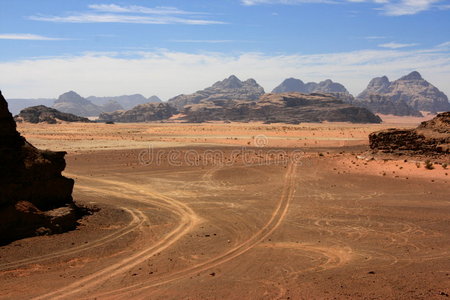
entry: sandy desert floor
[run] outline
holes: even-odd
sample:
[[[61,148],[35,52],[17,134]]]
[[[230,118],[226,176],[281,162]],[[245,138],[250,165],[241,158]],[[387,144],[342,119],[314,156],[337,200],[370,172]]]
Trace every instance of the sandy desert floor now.
[[[447,299],[450,292],[450,171],[437,163],[432,170],[424,169],[423,163],[402,157],[394,160],[366,160],[367,133],[389,127],[415,127],[418,120],[392,119],[391,123],[378,125],[332,124],[271,125],[255,124],[99,124],[19,125],[19,129],[28,140],[40,148],[68,151],[66,175],[76,180],[74,198],[79,204],[98,207],[100,211],[82,219],[79,229],[65,234],[24,239],[0,248],[0,299],[363,299]]]

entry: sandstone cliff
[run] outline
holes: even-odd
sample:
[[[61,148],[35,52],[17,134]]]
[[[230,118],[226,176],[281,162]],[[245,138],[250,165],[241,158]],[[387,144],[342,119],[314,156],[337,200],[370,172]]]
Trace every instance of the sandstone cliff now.
[[[148,103],[146,104],[139,105],[130,110],[126,111],[117,111],[110,113],[101,113],[98,120],[102,122],[141,122],[158,121],[168,119],[178,112],[177,109],[166,103]]]
[[[222,81],[217,82],[212,86],[205,89],[189,95],[180,95],[168,100],[168,103],[180,110],[186,105],[196,104],[202,101],[229,100],[256,100],[264,94],[264,90],[255,80],[251,79],[244,81],[239,80],[236,76],[233,75]]]
[[[74,229],[77,224],[76,220],[80,216],[80,212],[73,203],[71,195],[74,181],[61,175],[65,167],[64,152],[41,151],[30,144],[16,131],[16,124],[8,109],[7,104],[0,91],[0,245],[13,240],[38,234],[46,234]]]
[[[450,112],[446,112],[437,115],[436,117],[429,121],[423,122],[415,129],[406,130],[390,129],[376,132],[369,134],[370,148],[374,150],[388,153],[395,152],[401,153],[426,154],[431,154],[450,153]]]
[[[356,98],[360,101],[370,101],[371,95],[376,95],[383,96],[394,104],[403,101],[412,108],[417,111],[426,111],[437,112],[450,110],[450,105],[447,96],[442,92],[423,78],[418,72],[414,71],[407,75],[402,77],[399,79],[392,82],[385,76],[372,79],[367,88]]]
[[[35,106],[24,109],[16,116],[14,118],[16,122],[42,123],[54,124],[62,122],[82,122],[87,123],[91,122],[89,119],[71,114],[61,112],[55,109],[41,105],[39,106]]]
[[[246,122],[255,121],[260,121],[268,123],[288,123],[297,124],[303,122],[322,122],[326,121],[333,122],[374,123],[380,123],[381,119],[366,109],[350,105],[330,95],[319,94],[283,93],[281,94],[266,94],[262,96],[256,101],[230,100],[204,100],[197,104],[186,106],[182,112],[185,116],[184,119],[189,122],[201,122],[217,120]]]

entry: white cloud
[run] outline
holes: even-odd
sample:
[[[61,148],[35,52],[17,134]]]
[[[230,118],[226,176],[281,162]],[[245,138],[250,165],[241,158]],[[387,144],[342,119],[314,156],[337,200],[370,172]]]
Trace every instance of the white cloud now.
[[[367,36],[365,37],[364,38],[364,39],[371,40],[385,39],[388,37],[384,36]]]
[[[391,43],[386,43],[378,45],[379,47],[393,49],[397,49],[416,46],[419,44],[415,43],[403,43],[389,42]]]
[[[197,17],[203,13],[182,11],[176,8],[168,7],[160,7],[152,8],[141,6],[121,6],[113,4],[93,4],[88,6],[91,11],[74,13],[62,16],[52,16],[38,15],[30,16],[29,19],[37,21],[42,21],[60,23],[123,23],[146,24],[175,24],[198,25],[226,24],[225,22]]]
[[[40,35],[32,34],[12,33],[8,33],[10,34],[0,34],[0,39],[11,40],[33,40],[48,41],[63,40],[67,40],[63,38],[58,38],[48,37]]]
[[[231,40],[197,40],[189,39],[186,39],[182,40],[170,40],[170,42],[183,43],[207,43],[211,44],[222,43],[231,43],[235,41]]]
[[[200,14],[198,13],[185,11],[172,7],[160,7],[152,8],[141,6],[131,5],[133,6],[121,6],[114,4],[93,4],[88,6],[89,8],[97,11],[115,13],[134,13],[151,14],[166,15],[170,15],[181,14],[179,15]]]
[[[340,3],[362,3],[371,2],[382,5],[378,10],[382,11],[384,15],[391,16],[395,16],[412,15],[435,8],[440,9],[448,9],[447,5],[436,6],[436,4],[444,0],[329,0],[331,1],[325,0],[241,0],[241,4],[248,6],[263,4],[275,4],[292,5],[306,3],[331,3],[335,4]]]
[[[11,98],[22,98],[55,97],[69,90],[74,90],[85,96],[93,95],[102,96],[141,93],[147,96],[155,94],[166,99],[182,93],[192,93],[228,76],[233,73],[242,79],[255,78],[269,92],[285,78],[294,77],[307,81],[318,81],[329,78],[342,83],[354,94],[361,92],[366,86],[370,79],[377,76],[386,75],[394,79],[406,74],[413,70],[418,70],[428,80],[450,95],[450,56],[448,50],[433,50],[433,51],[415,50],[371,50],[311,55],[281,55],[271,56],[258,53],[245,53],[238,55],[227,55],[219,53],[209,53],[197,54],[167,51],[145,52],[128,52],[126,56],[119,53],[87,53],[82,55],[69,57],[40,58],[9,62],[0,62],[0,76],[1,88],[5,96]]]
[[[421,12],[426,11],[434,7],[432,6],[442,0],[401,0],[399,1],[391,1],[387,3],[380,9],[384,11],[384,15],[393,16],[414,15]]]

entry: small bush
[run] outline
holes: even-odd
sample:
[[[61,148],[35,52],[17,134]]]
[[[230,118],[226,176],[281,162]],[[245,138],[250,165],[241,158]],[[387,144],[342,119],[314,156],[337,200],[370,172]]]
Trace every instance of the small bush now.
[[[442,167],[443,169],[447,169],[448,166],[447,163],[442,163]]]
[[[427,160],[425,162],[425,168],[429,170],[435,169],[434,168],[433,163],[431,161]]]
[[[416,164],[417,169],[418,167],[419,169],[421,165],[418,161]]]

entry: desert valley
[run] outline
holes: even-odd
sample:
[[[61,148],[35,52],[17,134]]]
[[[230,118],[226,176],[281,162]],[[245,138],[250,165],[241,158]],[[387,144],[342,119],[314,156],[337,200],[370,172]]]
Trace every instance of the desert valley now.
[[[0,99],[1,144],[0,253],[0,299],[350,299],[446,299],[450,293],[450,201],[450,112],[436,114],[450,107],[446,96],[414,72],[392,83],[385,77],[375,78],[361,95],[354,97],[341,85],[330,81],[304,84],[301,80],[287,79],[269,95],[253,80],[242,81],[232,76],[192,95],[180,95],[166,102],[146,98],[125,110],[122,96],[113,106],[114,112],[102,111],[99,106],[73,92],[61,95],[52,108],[40,105],[24,109],[13,119],[5,99]]]

